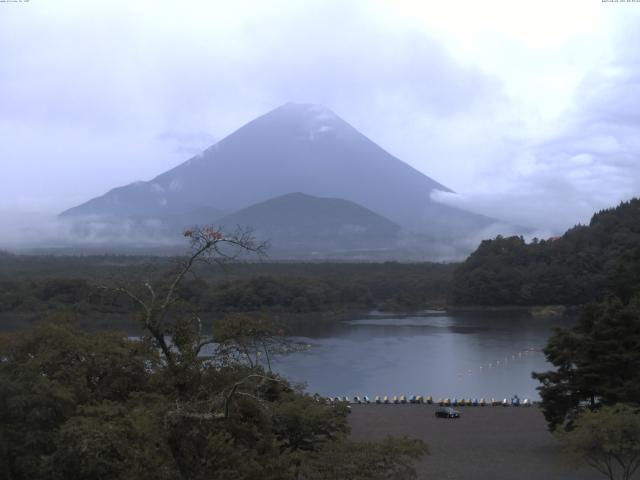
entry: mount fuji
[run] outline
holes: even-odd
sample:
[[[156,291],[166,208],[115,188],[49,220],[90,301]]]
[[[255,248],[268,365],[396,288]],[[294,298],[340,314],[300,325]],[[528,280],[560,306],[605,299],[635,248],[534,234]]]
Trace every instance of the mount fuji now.
[[[316,198],[315,202],[302,202],[318,208],[318,202],[326,202],[321,223],[331,217],[330,210],[335,208],[335,216],[362,233],[361,218],[347,219],[339,212],[340,204],[332,200],[340,199],[367,210],[388,222],[386,226],[390,249],[401,236],[406,240],[408,232],[432,243],[447,243],[477,234],[497,221],[490,218],[435,202],[430,195],[435,190],[450,192],[451,190],[388,153],[330,110],[320,105],[287,103],[250,122],[196,156],[148,181],[121,186],[62,213],[60,217],[81,222],[83,218],[120,219],[157,219],[165,225],[165,232],[171,234],[180,227],[181,219],[189,219],[191,223],[215,223],[251,206],[262,204],[262,209],[271,207],[270,216],[287,218],[285,211],[277,212],[286,202],[267,202],[271,199],[297,193]],[[279,226],[288,231],[296,230],[296,218],[288,218],[290,224]],[[400,229],[388,229],[390,224],[397,225]]]

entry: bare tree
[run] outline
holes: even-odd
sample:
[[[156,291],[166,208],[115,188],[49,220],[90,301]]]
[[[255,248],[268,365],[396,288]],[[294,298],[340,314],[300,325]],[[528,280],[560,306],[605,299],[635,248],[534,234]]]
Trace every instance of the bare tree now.
[[[164,360],[170,369],[176,369],[184,360],[189,361],[197,357],[203,348],[214,341],[210,336],[203,335],[201,318],[194,309],[182,304],[189,312],[178,312],[176,307],[180,302],[179,287],[188,275],[192,273],[196,264],[204,263],[222,266],[236,260],[242,255],[247,253],[261,256],[265,254],[266,244],[257,242],[253,236],[251,230],[238,228],[233,234],[225,234],[213,226],[193,227],[184,232],[184,237],[190,241],[190,252],[170,273],[168,280],[153,283],[151,279],[145,279],[142,285],[132,287],[118,286],[113,290],[130,298],[140,309],[143,328],[161,352]]]

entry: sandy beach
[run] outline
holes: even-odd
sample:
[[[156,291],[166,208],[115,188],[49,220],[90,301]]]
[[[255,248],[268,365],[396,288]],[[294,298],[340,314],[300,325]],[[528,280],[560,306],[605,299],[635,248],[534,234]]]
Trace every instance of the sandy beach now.
[[[434,414],[437,407],[432,405],[370,405],[352,405],[352,413],[349,418],[352,429],[352,437],[357,440],[380,439],[389,435],[419,438],[428,443],[430,453],[417,464],[418,479],[456,480],[460,479],[487,480],[595,480],[603,478],[601,474],[587,467],[577,469],[568,465],[560,451],[558,442],[547,430],[543,415],[537,407],[526,408],[498,407],[461,407],[461,419],[438,419]]]

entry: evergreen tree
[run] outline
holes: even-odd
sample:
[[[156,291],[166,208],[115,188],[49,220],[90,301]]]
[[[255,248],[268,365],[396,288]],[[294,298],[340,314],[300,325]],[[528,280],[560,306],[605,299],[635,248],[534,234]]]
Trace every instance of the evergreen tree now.
[[[573,419],[586,407],[594,409],[600,406],[620,403],[640,404],[640,294],[636,294],[627,304],[613,295],[600,303],[586,307],[576,326],[570,329],[558,329],[550,339],[544,351],[548,361],[555,366],[557,370],[533,374],[542,384],[539,388],[545,416],[552,430],[560,426],[571,426]]]

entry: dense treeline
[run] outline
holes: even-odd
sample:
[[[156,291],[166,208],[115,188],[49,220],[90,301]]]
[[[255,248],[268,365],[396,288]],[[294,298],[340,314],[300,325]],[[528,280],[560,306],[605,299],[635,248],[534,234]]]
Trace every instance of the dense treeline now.
[[[207,318],[228,312],[259,311],[271,313],[332,313],[375,308],[391,310],[414,310],[445,305],[454,266],[434,263],[406,264],[392,262],[373,264],[259,263],[236,263],[225,271],[205,265],[194,269],[195,274],[181,283],[181,295]],[[131,278],[159,278],[181,259],[175,258],[106,256],[81,257],[25,256],[5,254],[0,256],[0,318],[7,327],[15,328],[60,310],[77,316],[84,327],[111,325],[125,328],[134,321],[129,314],[132,307],[131,299],[108,291],[103,287],[126,284]]]
[[[452,285],[452,300],[457,305],[543,305],[554,304],[577,305],[603,298],[607,292],[615,293],[627,301],[636,287],[640,285],[640,199],[634,199],[615,208],[595,213],[588,226],[577,226],[569,230],[561,237],[526,243],[522,237],[497,238],[483,241],[475,252],[456,269]]]

